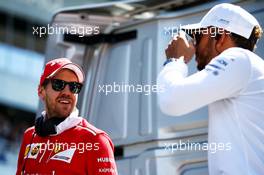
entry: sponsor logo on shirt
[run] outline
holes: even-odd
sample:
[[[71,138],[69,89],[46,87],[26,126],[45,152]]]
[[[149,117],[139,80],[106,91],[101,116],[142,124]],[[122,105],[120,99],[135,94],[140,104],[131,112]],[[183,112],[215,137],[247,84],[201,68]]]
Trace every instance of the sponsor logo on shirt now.
[[[25,150],[24,157],[25,158],[27,158],[36,159],[40,151],[40,145],[41,147],[40,143],[35,143],[27,145]]]
[[[217,59],[215,63],[213,64],[211,63],[206,66],[205,70],[209,72],[210,72],[214,73],[212,74],[216,76],[222,71],[225,71],[225,69],[228,64],[228,62],[223,59]]]
[[[61,145],[57,144],[56,145],[54,149],[54,152],[55,154],[61,151],[62,150]]]
[[[100,163],[114,162],[114,158],[104,157],[99,157],[98,159],[97,157],[97,162]]]
[[[114,168],[101,168],[97,170],[100,172],[98,173],[115,173],[116,171],[116,169]]]
[[[68,149],[58,153],[52,156],[51,159],[52,160],[64,161],[65,162],[70,163],[74,154],[76,150],[77,149],[70,148],[72,149]]]

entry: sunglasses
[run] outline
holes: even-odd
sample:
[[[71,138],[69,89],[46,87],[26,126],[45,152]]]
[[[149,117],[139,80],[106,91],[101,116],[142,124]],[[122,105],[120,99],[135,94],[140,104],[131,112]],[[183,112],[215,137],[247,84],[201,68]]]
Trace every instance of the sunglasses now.
[[[57,79],[51,79],[50,82],[51,80],[52,89],[56,91],[62,91],[66,86],[68,83],[70,91],[75,94],[79,94],[82,88],[83,84],[76,82],[67,82],[63,80]]]

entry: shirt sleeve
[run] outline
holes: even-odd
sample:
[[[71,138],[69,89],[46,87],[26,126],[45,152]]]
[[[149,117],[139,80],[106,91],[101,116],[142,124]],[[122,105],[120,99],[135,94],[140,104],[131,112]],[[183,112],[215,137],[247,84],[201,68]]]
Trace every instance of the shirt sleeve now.
[[[114,157],[114,147],[112,142],[108,135],[104,133],[100,133],[102,134],[98,134],[94,140],[95,149],[91,152],[92,154],[90,158],[88,156],[88,167],[92,167],[88,169],[88,174],[97,175],[118,175],[117,169]],[[92,173],[90,173],[90,170],[92,169]]]
[[[27,153],[28,150],[26,150],[26,146],[29,141],[28,141],[31,137],[32,139],[32,135],[29,134],[33,134],[29,131],[31,129],[29,129],[25,131],[24,134],[20,148],[19,155],[18,154],[17,168],[16,175],[21,175],[22,171],[23,171],[23,167],[25,163],[24,161],[26,160],[24,158]]]
[[[20,175],[22,171],[22,168],[24,160],[24,156],[25,146],[24,139],[23,139],[20,149],[18,157],[17,166],[17,168],[16,175]]]
[[[182,115],[193,111],[199,108],[219,100],[235,96],[244,88],[249,79],[251,70],[250,62],[247,55],[242,52],[235,52],[231,49],[226,51],[213,59],[211,61],[203,70],[187,77],[187,65],[181,60],[174,62],[168,63],[159,74],[157,80],[157,85],[162,90],[158,92],[158,100],[161,111],[168,115]]]

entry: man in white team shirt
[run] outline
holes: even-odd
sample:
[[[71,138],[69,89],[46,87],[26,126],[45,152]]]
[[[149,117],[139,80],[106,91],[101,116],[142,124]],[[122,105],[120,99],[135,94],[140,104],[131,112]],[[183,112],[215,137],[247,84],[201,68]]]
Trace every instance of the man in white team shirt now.
[[[250,14],[239,6],[224,3],[214,6],[203,18],[200,23],[180,27],[187,33],[194,37],[194,43],[188,42],[185,36],[181,33],[173,39],[166,50],[167,59],[162,70],[158,76],[157,83],[159,87],[163,87],[164,91],[158,93],[159,104],[162,111],[167,114],[176,116],[185,114],[207,105],[209,109],[209,134],[208,143],[220,143],[225,144],[230,143],[231,150],[219,151],[212,153],[208,150],[209,171],[210,175],[226,174],[231,175],[260,175],[264,174],[264,61],[258,56],[252,52],[256,43],[261,36],[262,30],[257,20]],[[196,55],[197,67],[200,71],[187,77],[188,72],[186,63],[190,61],[194,54]]]

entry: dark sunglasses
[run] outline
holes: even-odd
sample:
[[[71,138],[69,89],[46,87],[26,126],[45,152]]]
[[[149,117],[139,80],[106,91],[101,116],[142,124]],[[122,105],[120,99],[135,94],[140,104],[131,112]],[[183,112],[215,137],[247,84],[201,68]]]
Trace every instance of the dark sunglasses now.
[[[51,80],[52,89],[56,91],[62,91],[66,86],[68,83],[70,91],[75,94],[79,94],[82,88],[83,84],[76,82],[67,82],[63,80],[57,79],[51,79],[50,82]]]

